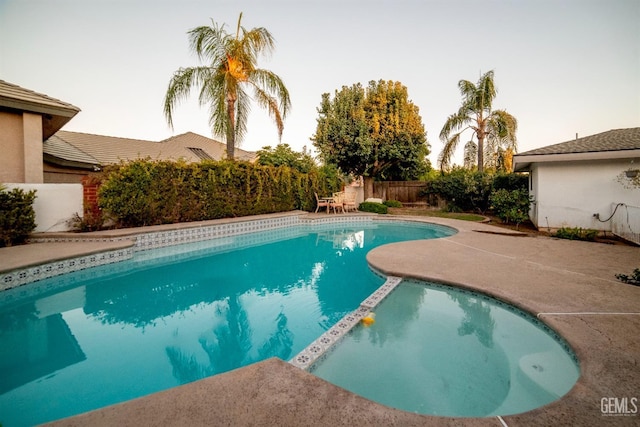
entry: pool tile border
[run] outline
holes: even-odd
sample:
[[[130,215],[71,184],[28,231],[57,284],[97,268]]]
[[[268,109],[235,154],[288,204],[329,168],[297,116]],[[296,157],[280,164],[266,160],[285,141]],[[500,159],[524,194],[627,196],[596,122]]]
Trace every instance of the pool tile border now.
[[[358,309],[348,314],[333,327],[293,358],[289,363],[312,374],[317,366],[328,357],[336,349],[338,345],[365,316],[380,303],[402,282],[424,284],[436,289],[455,289],[461,293],[493,303],[519,316],[524,316],[532,323],[551,336],[565,351],[580,370],[580,362],[575,351],[561,335],[534,315],[500,299],[477,291],[451,285],[407,277],[388,276],[387,281],[362,303]],[[507,426],[501,415],[496,416],[502,425]],[[384,275],[376,271],[372,270],[377,275],[384,277]]]
[[[215,224],[191,226],[166,230],[133,233],[129,235],[111,236],[80,237],[76,235],[37,238],[30,240],[35,243],[88,242],[119,242],[134,241],[134,246],[130,249],[120,249],[79,257],[56,261],[0,273],[0,292],[9,290],[63,274],[77,271],[130,259],[138,252],[189,243],[199,242],[213,239],[237,236],[245,234],[280,229],[295,226],[313,226],[340,223],[347,225],[354,225],[373,222],[373,218],[369,216],[332,216],[325,218],[303,218],[309,214],[299,214],[230,222]]]
[[[548,334],[560,344],[579,367],[580,363],[575,351],[563,337],[549,326],[532,315],[521,309],[499,299],[479,292],[459,287],[416,279],[388,276],[384,284],[375,291],[366,299],[361,304],[356,310],[347,314],[337,323],[288,362],[301,369],[312,372],[317,364],[323,361],[358,323],[378,305],[402,282],[424,284],[437,289],[449,289],[454,288],[461,293],[492,302],[505,309],[520,316],[524,316],[531,322]],[[378,275],[382,275],[374,271]]]
[[[132,259],[137,253],[189,243],[205,242],[209,240],[250,235],[257,232],[274,231],[296,226],[320,228],[340,224],[346,226],[367,225],[390,220],[396,222],[415,223],[415,221],[381,218],[369,215],[329,215],[325,217],[311,216],[305,213],[245,220],[225,220],[221,223],[202,225],[193,225],[165,230],[144,231],[125,235],[112,235],[80,236],[74,235],[39,238],[31,240],[38,243],[55,242],[134,242],[132,247],[101,252],[63,260],[59,260],[0,273],[0,303],[4,303],[71,285],[79,281],[93,277],[99,273],[88,269]],[[386,284],[366,299],[361,306],[371,309],[394,288]],[[68,273],[77,272],[87,270],[87,274],[81,274],[56,284],[38,282]],[[273,240],[273,236],[259,236],[255,238],[243,238],[242,244],[257,244]],[[429,223],[432,226],[450,230],[450,227]],[[237,246],[233,243],[225,245],[229,248]],[[173,256],[180,258],[180,254]],[[354,315],[358,315],[357,309]]]
[[[303,370],[312,371],[314,365],[321,361],[329,355],[340,341],[365,317],[401,283],[402,278],[393,276],[388,276],[384,284],[375,291],[366,299],[361,304],[357,309],[347,314],[317,339],[290,360],[289,363]]]
[[[6,273],[0,274],[0,302],[9,301],[15,297],[20,298],[27,296],[33,295],[59,287],[52,284],[39,286],[37,282],[57,276],[90,268],[119,262],[133,258],[134,251],[133,248],[123,248],[61,260],[16,270]],[[14,292],[10,295],[7,291],[20,291]],[[28,284],[31,286],[23,286]]]

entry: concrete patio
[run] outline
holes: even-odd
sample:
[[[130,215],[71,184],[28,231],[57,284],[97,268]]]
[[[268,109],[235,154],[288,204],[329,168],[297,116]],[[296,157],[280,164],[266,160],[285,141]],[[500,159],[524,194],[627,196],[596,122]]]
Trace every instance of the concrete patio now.
[[[532,313],[553,328],[569,342],[580,360],[581,376],[571,391],[557,402],[523,414],[488,418],[446,418],[425,416],[389,408],[357,396],[278,359],[271,359],[240,369],[127,402],[51,423],[56,426],[115,425],[229,425],[330,426],[337,425],[460,426],[639,425],[640,414],[604,414],[602,403],[605,398],[640,398],[640,288],[622,283],[615,278],[616,273],[629,274],[640,265],[640,247],[612,245],[525,236],[485,224],[435,218],[428,218],[429,222],[451,226],[459,230],[456,235],[442,239],[397,243],[373,249],[368,256],[369,265],[389,275],[436,281],[477,290],[501,299]],[[0,248],[0,271],[46,261],[51,255],[70,257],[124,243],[43,243],[13,248]]]

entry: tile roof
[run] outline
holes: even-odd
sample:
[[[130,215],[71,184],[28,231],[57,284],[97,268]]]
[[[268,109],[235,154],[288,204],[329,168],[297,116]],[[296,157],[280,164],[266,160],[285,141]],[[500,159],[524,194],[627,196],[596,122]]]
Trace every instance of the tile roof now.
[[[44,142],[43,149],[44,154],[73,164],[84,164],[90,166],[94,165],[99,166],[100,162],[92,156],[84,152],[73,145],[68,143],[56,135],[54,135]]]
[[[59,131],[44,143],[44,153],[68,161],[79,161],[84,163],[104,165],[139,159],[149,158],[153,160],[175,160],[182,159],[188,162],[198,162],[202,159],[196,152],[201,151],[218,160],[226,157],[226,145],[221,142],[190,132],[175,136],[159,142],[144,140],[106,136],[66,131]],[[252,160],[256,157],[254,153],[236,149],[236,158],[242,160]]]
[[[640,149],[640,127],[636,128],[617,129],[577,139],[540,148],[517,154],[516,156],[530,156],[539,155],[562,154],[590,153],[599,152],[629,150]]]
[[[13,102],[18,102],[26,105],[30,105],[32,109],[25,108],[26,111],[41,112],[42,107],[50,107],[63,110],[69,110],[70,113],[75,112],[71,116],[80,111],[80,109],[68,103],[41,93],[36,92],[2,80],[0,80],[0,106],[10,106],[4,104],[9,104]]]
[[[21,112],[24,111],[34,113],[42,114],[42,123],[43,139],[47,139],[60,129],[80,111],[78,107],[47,95],[36,92],[2,80],[0,80],[0,108],[4,108]]]

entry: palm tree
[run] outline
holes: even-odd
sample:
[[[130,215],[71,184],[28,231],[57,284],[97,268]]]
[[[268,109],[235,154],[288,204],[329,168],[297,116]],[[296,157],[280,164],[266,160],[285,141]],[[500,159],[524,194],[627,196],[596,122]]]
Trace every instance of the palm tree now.
[[[440,133],[440,138],[445,145],[439,157],[440,168],[443,170],[450,166],[450,161],[460,139],[460,135],[467,129],[471,129],[477,141],[477,160],[478,171],[482,172],[484,165],[484,156],[486,152],[493,154],[500,150],[510,149],[515,151],[517,146],[516,134],[517,128],[517,119],[504,110],[492,110],[492,104],[497,92],[494,83],[494,73],[492,69],[480,77],[476,85],[466,80],[460,80],[458,84],[464,102],[458,111],[448,117]]]
[[[250,109],[250,100],[255,100],[260,107],[266,108],[274,120],[281,138],[284,126],[283,121],[290,107],[289,94],[280,77],[268,70],[257,68],[257,59],[262,54],[270,54],[274,47],[274,40],[269,31],[261,27],[247,31],[241,24],[242,12],[240,14],[235,35],[227,33],[224,25],[220,26],[212,21],[212,26],[200,26],[189,31],[190,48],[205,65],[178,69],[170,80],[164,103],[164,113],[169,125],[173,127],[173,111],[178,102],[188,97],[193,87],[200,87],[199,102],[201,106],[209,104],[209,122],[214,135],[226,139],[228,159],[233,159],[235,146],[243,139],[247,129],[247,119]],[[248,88],[252,88],[253,98],[246,92]]]

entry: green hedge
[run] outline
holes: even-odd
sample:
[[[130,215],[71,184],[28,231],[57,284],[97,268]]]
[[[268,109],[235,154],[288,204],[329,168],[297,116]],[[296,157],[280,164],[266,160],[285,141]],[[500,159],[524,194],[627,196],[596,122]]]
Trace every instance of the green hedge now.
[[[33,203],[36,197],[36,189],[26,192],[18,187],[11,190],[0,188],[0,247],[13,245],[23,243],[32,231],[36,228],[35,217],[35,212],[33,208]]]
[[[447,202],[447,210],[452,211],[478,212],[484,214],[490,207],[491,203],[490,198],[492,193],[499,190],[516,191],[527,191],[528,176],[520,174],[495,174],[458,168],[448,173],[443,174],[428,182],[422,195],[436,194]]]
[[[402,203],[396,200],[388,200],[383,202],[384,205],[391,208],[401,208],[403,207]]]
[[[257,165],[248,162],[232,161],[211,161],[194,164],[179,162],[139,160],[109,168],[99,191],[99,207],[121,227],[129,227],[234,217],[288,211],[298,209],[310,211],[315,208],[314,192],[329,194],[339,189],[340,183],[336,176],[326,173],[319,167],[306,174],[285,166],[278,167]]]

